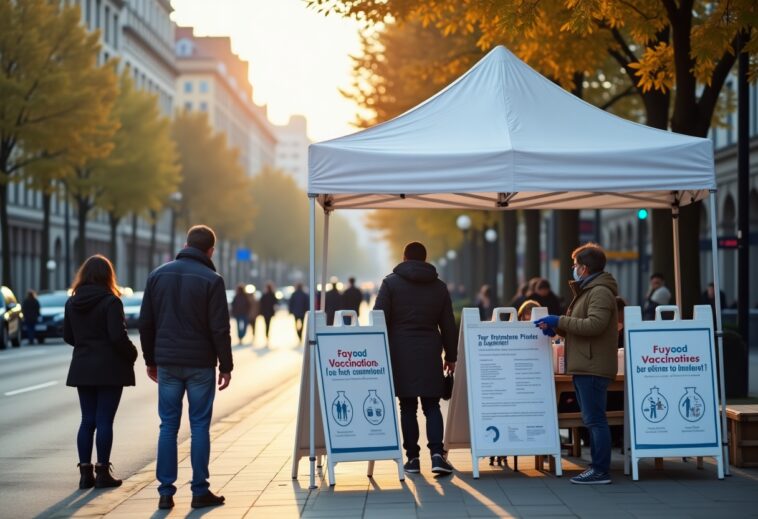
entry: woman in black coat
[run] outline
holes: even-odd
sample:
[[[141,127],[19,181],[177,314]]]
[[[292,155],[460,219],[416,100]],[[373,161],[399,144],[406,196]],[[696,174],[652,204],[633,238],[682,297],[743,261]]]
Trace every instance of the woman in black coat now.
[[[120,486],[122,481],[111,477],[110,455],[113,437],[113,423],[124,386],[135,386],[135,379],[133,366],[139,354],[127,335],[123,306],[116,283],[115,273],[111,262],[103,256],[97,254],[87,259],[78,272],[72,287],[73,295],[66,303],[64,322],[64,340],[74,348],[66,385],[77,388],[82,415],[82,419],[77,438],[80,474],[80,488],[101,488]],[[91,461],[95,432],[96,430],[97,464],[93,467]]]
[[[268,341],[269,335],[271,321],[276,311],[276,306],[279,302],[274,291],[274,287],[272,283],[268,282],[266,285],[265,291],[261,297],[260,302],[260,314],[264,317],[266,338]]]

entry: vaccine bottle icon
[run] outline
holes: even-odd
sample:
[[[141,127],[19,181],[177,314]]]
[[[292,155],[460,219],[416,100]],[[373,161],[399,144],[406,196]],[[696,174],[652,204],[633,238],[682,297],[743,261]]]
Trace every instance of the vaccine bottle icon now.
[[[705,408],[704,401],[701,395],[697,393],[695,387],[685,387],[685,392],[679,402],[679,412],[684,419],[690,422],[695,422],[703,418]]]
[[[641,405],[642,413],[646,420],[653,423],[659,423],[665,418],[668,412],[668,400],[660,393],[659,388],[654,386],[655,387],[650,388],[650,392],[643,398]]]
[[[337,395],[332,404],[332,416],[337,424],[343,427],[349,425],[353,417],[353,411],[352,404],[346,396],[344,391],[338,391]]]
[[[367,421],[373,425],[379,425],[384,420],[385,410],[384,404],[377,394],[377,390],[369,390],[369,394],[364,401],[363,406],[364,415]]]

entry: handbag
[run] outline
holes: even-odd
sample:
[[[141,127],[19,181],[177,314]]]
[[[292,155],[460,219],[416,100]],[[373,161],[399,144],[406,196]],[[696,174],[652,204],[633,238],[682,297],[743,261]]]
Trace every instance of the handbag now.
[[[443,379],[443,394],[442,399],[446,401],[451,399],[452,395],[454,383],[454,374],[451,372],[447,372]]]

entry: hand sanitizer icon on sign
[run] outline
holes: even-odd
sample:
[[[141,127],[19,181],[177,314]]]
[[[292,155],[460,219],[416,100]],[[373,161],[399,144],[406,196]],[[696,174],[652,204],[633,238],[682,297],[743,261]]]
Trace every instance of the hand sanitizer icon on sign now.
[[[659,388],[655,387],[652,387],[647,395],[643,399],[641,406],[642,413],[646,420],[653,423],[659,423],[665,418],[668,412],[668,403],[665,397],[659,392]]]
[[[684,419],[690,422],[695,422],[700,420],[704,414],[704,402],[701,396],[696,391],[696,387],[685,387],[685,393],[681,398],[679,402],[679,412]]]
[[[373,425],[379,425],[384,419],[385,410],[383,402],[379,397],[376,390],[369,390],[369,394],[365,400],[363,405],[364,415],[368,422]]]

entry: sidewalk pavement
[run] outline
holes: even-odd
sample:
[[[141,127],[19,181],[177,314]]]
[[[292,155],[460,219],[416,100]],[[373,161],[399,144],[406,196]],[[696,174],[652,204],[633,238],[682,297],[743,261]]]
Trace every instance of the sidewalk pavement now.
[[[170,511],[158,510],[157,484],[154,478],[155,463],[148,465],[117,489],[84,491],[97,494],[83,505],[61,511],[56,517],[104,517],[109,519],[178,517],[263,518],[387,518],[532,517],[635,518],[710,518],[728,513],[733,517],[758,517],[758,470],[732,469],[732,476],[718,481],[714,464],[706,460],[705,470],[697,470],[694,461],[666,460],[664,470],[656,470],[651,460],[641,463],[640,481],[634,482],[623,474],[621,457],[616,448],[612,468],[613,484],[604,486],[579,486],[570,484],[569,478],[585,468],[587,460],[571,458],[563,459],[564,476],[560,478],[546,472],[536,471],[531,457],[519,457],[519,473],[507,468],[491,467],[482,459],[480,480],[472,479],[470,453],[465,450],[452,451],[449,458],[457,470],[452,476],[438,478],[431,474],[428,458],[422,459],[422,474],[406,475],[405,482],[398,482],[395,462],[377,462],[373,479],[366,478],[366,462],[344,463],[336,467],[337,486],[329,487],[322,473],[318,475],[319,489],[308,491],[308,460],[301,460],[298,480],[290,479],[298,388],[296,384],[286,386],[252,403],[234,415],[217,423],[212,430],[211,490],[226,496],[226,504],[222,507],[191,510],[189,441],[179,446],[180,466],[175,508]]]

